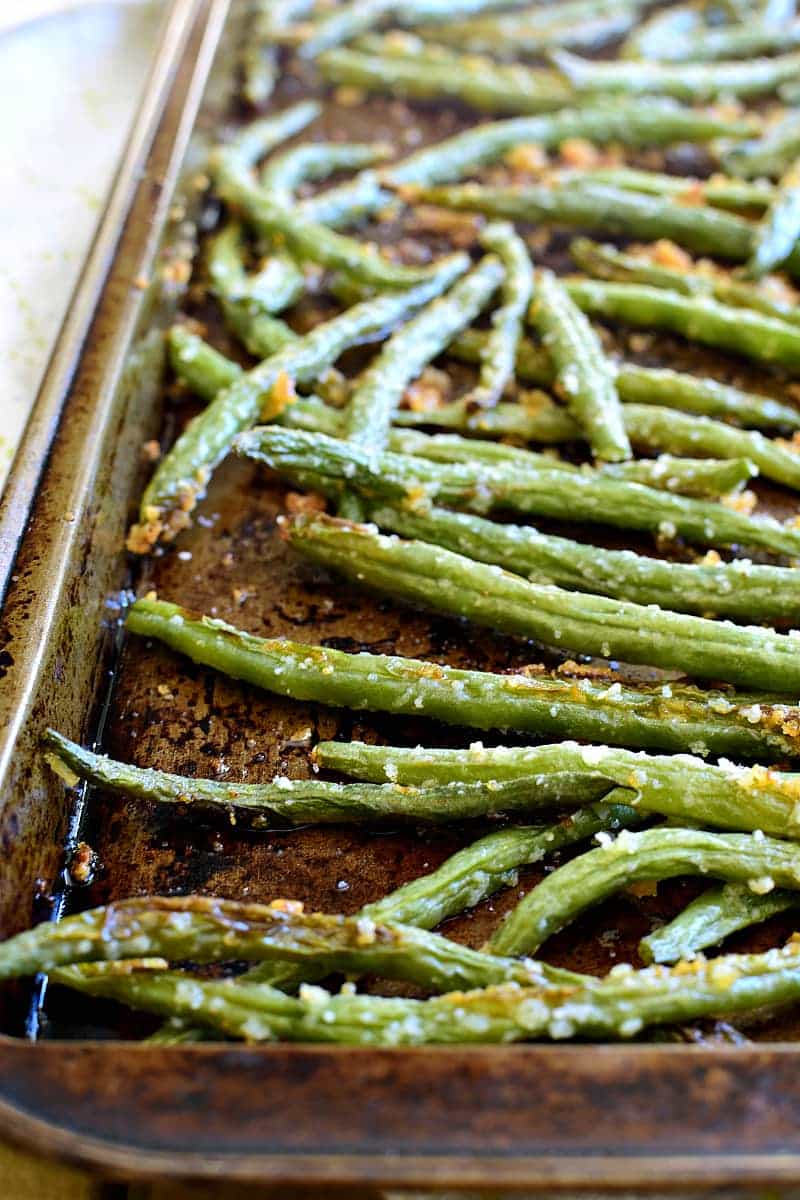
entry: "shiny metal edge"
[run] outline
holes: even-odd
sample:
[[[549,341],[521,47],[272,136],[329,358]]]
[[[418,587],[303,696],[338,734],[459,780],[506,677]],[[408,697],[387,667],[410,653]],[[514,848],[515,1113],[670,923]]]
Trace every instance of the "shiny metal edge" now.
[[[158,190],[133,277],[150,277],[154,270],[163,232],[231,0],[173,0],[161,33],[161,44],[111,197],[49,367],[0,512],[0,577],[3,602],[15,577],[14,565],[59,426],[59,421],[84,350],[90,342],[93,318],[107,288],[114,287],[115,252],[139,188],[147,185],[145,167],[170,95],[173,81],[198,24],[202,22],[202,37],[179,121],[171,137],[169,161],[159,177]],[[41,682],[41,672],[82,532],[82,515],[91,501],[101,448],[99,439],[86,443],[86,455],[75,461],[68,488],[61,494],[67,519],[53,522],[36,573],[40,581],[37,604],[29,610],[23,631],[6,648],[13,663],[3,679],[0,732],[0,780],[7,780],[16,745]],[[103,366],[92,386],[92,416],[95,429],[107,428],[117,387],[147,293],[129,287],[115,326],[103,349]]]
[[[158,48],[143,90],[142,100],[109,193],[108,200],[64,318],[0,500],[0,604],[5,596],[18,548],[26,526],[75,370],[84,346],[101,292],[108,276],[116,248],[184,48],[201,7],[201,0],[171,0],[155,40]]]

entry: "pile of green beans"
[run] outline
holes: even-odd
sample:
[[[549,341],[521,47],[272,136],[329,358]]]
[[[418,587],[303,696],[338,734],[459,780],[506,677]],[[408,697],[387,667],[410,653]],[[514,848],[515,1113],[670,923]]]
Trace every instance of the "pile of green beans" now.
[[[653,1026],[748,1014],[800,1000],[800,944],[705,959],[733,933],[800,908],[800,641],[800,519],[789,506],[800,482],[800,410],[800,306],[790,280],[800,278],[800,26],[792,0],[717,0],[651,9],[647,0],[342,0],[255,0],[238,62],[244,106],[262,113],[271,98],[328,90],[329,112],[314,98],[271,110],[222,137],[195,186],[210,189],[188,311],[165,335],[173,377],[199,404],[157,460],[127,547],[164,556],[189,525],[219,463],[233,452],[307,495],[289,497],[274,526],[300,585],[331,592],[337,579],[449,618],[448,639],[482,625],[505,635],[514,670],[459,669],[436,661],[261,637],[148,592],[125,607],[125,636],[292,701],[399,717],[397,744],[317,741],[305,765],[268,778],[205,778],[112,759],[47,729],[41,757],[67,788],[96,789],[145,811],[273,839],[306,826],[449,833],[450,857],[350,914],[315,912],[280,896],[267,905],[202,896],[137,896],[45,923],[0,943],[0,980],[47,973],[52,983],[164,1016],[160,1044],[217,1037],[380,1046],[632,1037]],[[644,970],[620,964],[603,980],[531,957],[587,910],[632,886],[681,876],[708,878],[710,886],[671,920],[653,922],[638,946]],[[656,332],[746,360],[770,380],[751,391],[741,363],[720,364],[717,380],[662,364],[669,342]],[[436,927],[495,896],[506,915],[477,950]],[[449,135],[432,142],[410,123],[430,101]],[[236,362],[197,334],[217,318],[236,347]],[[372,994],[382,980],[413,985],[425,999]],[[781,521],[756,508],[778,485]],[[648,332],[628,336],[624,362],[609,324]],[[390,97],[351,120],[345,114],[372,94]],[[512,744],[466,743],[470,728]],[[433,745],[409,746],[421,717]],[[349,979],[337,995],[321,986],[332,973]],[[375,141],[345,140],[350,130],[378,130]],[[563,275],[567,229],[576,274]],[[215,524],[201,512],[193,539]],[[623,530],[645,535],[626,549]]]

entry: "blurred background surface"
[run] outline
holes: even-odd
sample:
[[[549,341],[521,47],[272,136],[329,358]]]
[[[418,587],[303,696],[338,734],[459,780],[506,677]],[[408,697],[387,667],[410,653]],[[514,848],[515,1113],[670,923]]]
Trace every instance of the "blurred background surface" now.
[[[140,96],[154,46],[162,9],[162,0],[110,0],[101,4],[77,0],[0,0],[0,178],[5,182],[0,194],[0,461],[1,489],[108,192]]]

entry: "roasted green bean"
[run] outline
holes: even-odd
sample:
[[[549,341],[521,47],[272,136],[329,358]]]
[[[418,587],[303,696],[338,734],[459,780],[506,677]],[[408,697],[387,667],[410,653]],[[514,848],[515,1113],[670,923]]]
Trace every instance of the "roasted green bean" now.
[[[445,50],[433,54],[421,44],[418,51],[405,56],[388,53],[366,53],[350,49],[331,50],[320,57],[319,68],[324,78],[332,84],[354,86],[367,91],[421,100],[445,97],[459,100],[482,112],[504,114],[533,114],[549,112],[566,106],[574,97],[573,89],[554,71],[499,64],[488,59],[453,54]]]
[[[617,142],[627,146],[662,146],[684,141],[705,142],[724,137],[742,140],[754,131],[747,121],[734,122],[670,102],[648,101],[629,101],[563,110],[550,114],[485,123],[418,151],[381,172],[382,179],[390,186],[409,184],[426,186],[457,179],[501,158],[508,151],[519,144],[532,143],[548,149],[570,138],[583,137],[597,144]]]
[[[231,223],[210,240],[208,255],[208,268],[212,286],[220,302],[227,325],[251,353],[263,359],[296,339],[294,333],[284,321],[270,314],[292,305],[304,288],[303,274],[291,264],[288,268],[283,257],[269,260],[263,273],[248,280],[244,267],[241,228],[237,223]]]
[[[730,934],[759,923],[798,905],[800,898],[793,892],[775,888],[761,893],[742,883],[726,883],[709,889],[692,902],[673,920],[644,938],[639,944],[640,957],[646,962],[671,962],[690,958],[710,946],[718,945]]]
[[[759,278],[769,271],[781,266],[792,253],[800,236],[800,162],[795,162],[779,181],[775,198],[760,221],[754,242],[753,251],[745,269],[745,274],[752,278]]]
[[[750,758],[786,756],[795,744],[793,708],[748,702],[690,688],[611,688],[585,679],[578,682],[532,672],[503,675],[452,668],[420,660],[366,653],[354,654],[289,641],[260,639],[210,617],[198,617],[166,601],[140,599],[129,610],[126,623],[129,632],[157,639],[195,661],[280,695],[353,709],[404,713],[482,729],[510,729],[665,749],[724,754]]]
[[[649,259],[621,251],[610,245],[600,245],[584,238],[577,238],[570,244],[570,252],[574,260],[587,274],[601,279],[637,283],[674,290],[689,295],[707,295],[725,304],[752,309],[795,325],[800,324],[800,307],[777,303],[757,286],[740,280],[722,272],[704,272],[696,269],[682,270],[664,266]]]
[[[191,806],[224,813],[233,823],[243,815],[254,828],[288,827],[292,825],[393,820],[408,820],[438,823],[564,805],[571,808],[602,797],[611,785],[585,778],[580,772],[557,779],[514,781],[514,785],[489,792],[480,785],[456,785],[434,790],[335,784],[316,780],[296,780],[280,776],[266,784],[228,784],[213,780],[190,778],[117,762],[83,749],[50,729],[45,742],[50,751],[50,765],[70,778],[70,772],[109,791],[153,802]]]
[[[327,142],[323,143],[303,143],[269,159],[261,174],[261,185],[276,203],[290,205],[295,202],[295,192],[299,185],[307,181],[323,180],[340,170],[362,168],[379,162],[390,156],[391,150],[385,143],[348,143]]]
[[[253,1041],[280,1039],[385,1046],[443,1043],[505,1042],[548,1037],[559,1040],[577,1036],[631,1038],[648,1026],[741,1014],[796,1001],[800,993],[800,943],[792,939],[785,947],[754,955],[729,955],[708,963],[702,960],[675,970],[654,966],[638,972],[620,964],[606,979],[579,987],[522,988],[513,984],[465,993],[458,992],[422,1001],[345,993],[332,995],[319,988],[303,989],[296,999],[266,985],[204,979],[177,972],[147,969],[148,964],[95,964],[58,969],[50,975],[53,982],[169,1017],[182,1016],[223,1034]]]
[[[718,498],[738,491],[758,472],[756,467],[749,459],[732,457],[725,459],[699,458],[677,458],[663,455],[659,458],[632,460],[622,463],[605,464],[596,470],[599,476],[619,478],[683,495]],[[390,436],[388,444],[390,450],[440,462],[501,464],[508,463],[510,467],[560,469],[572,472],[594,472],[587,464],[581,467],[567,461],[499,442],[444,434],[428,436],[409,429],[395,429]],[[327,432],[327,426],[321,426],[320,431]]]
[[[313,479],[315,489],[338,496],[343,483],[369,500],[411,500],[418,504],[434,501],[483,514],[500,509],[562,518],[569,512],[570,519],[647,530],[669,537],[680,536],[702,544],[761,546],[778,554],[793,555],[800,553],[800,532],[789,524],[783,525],[773,519],[749,517],[719,504],[654,490],[637,483],[593,473],[567,472],[556,468],[516,469],[460,464],[440,464],[393,453],[374,454],[321,434],[263,426],[236,438],[236,451],[258,460],[285,477],[297,481]]]
[[[739,261],[746,261],[752,252],[756,228],[753,223],[733,213],[708,207],[682,204],[679,200],[668,196],[654,196],[604,184],[587,182],[579,184],[527,184],[523,186],[493,187],[470,184],[433,187],[406,187],[403,193],[410,199],[461,211],[479,212],[492,217],[569,227],[577,226],[593,231],[648,239],[668,238],[689,250]],[[796,249],[786,262],[791,273],[800,273],[800,253]]]
[[[800,573],[794,568],[757,565],[745,559],[714,562],[682,563],[652,558],[626,550],[609,550],[542,533],[533,527],[491,522],[476,516],[433,507],[422,510],[384,506],[369,506],[366,515],[383,529],[440,545],[483,562],[494,563],[532,580],[685,612],[767,622],[795,618],[800,607]]]
[[[695,342],[733,351],[756,362],[779,365],[794,373],[800,373],[800,328],[787,322],[745,309],[722,304],[706,296],[689,296],[643,285],[592,280],[573,280],[567,286],[572,299],[588,314],[622,321],[635,326],[673,331]]]
[[[350,524],[321,515],[296,519],[285,526],[291,545],[309,558],[382,593],[550,645],[634,663],[645,663],[705,678],[718,679],[739,686],[777,692],[800,692],[800,659],[796,639],[756,626],[742,626],[567,590],[548,584],[537,584],[430,543],[384,535],[367,526]]]
[[[286,387],[275,397],[276,384],[315,379],[364,333],[381,331],[406,318],[411,312],[440,293],[467,266],[466,256],[457,254],[444,261],[438,276],[418,288],[366,300],[323,324],[240,376],[188,425],[168,454],[162,459],[142,498],[140,525],[134,527],[128,540],[129,549],[139,552],[146,550],[162,536],[168,539],[189,522],[189,514],[203,494],[211,473],[228,451],[236,434],[248,427],[262,414],[276,415],[292,396]]]
[[[469,404],[482,408],[491,407],[499,400],[508,384],[513,380],[517,353],[523,331],[524,319],[533,292],[533,268],[525,242],[516,234],[512,226],[506,223],[492,223],[480,233],[481,244],[486,250],[498,254],[505,273],[501,291],[502,304],[492,313],[491,328],[481,349],[479,379],[466,398]]]
[[[503,280],[503,267],[496,257],[488,255],[476,267],[454,285],[451,291],[433,301],[395,333],[356,382],[344,414],[344,434],[356,446],[379,450],[385,446],[393,414],[400,402],[407,386],[433,358],[442,352],[457,333],[469,325],[486,305]]]
[[[575,858],[546,877],[514,909],[490,939],[491,950],[502,955],[530,954],[587,908],[599,903],[624,887],[641,880],[662,880],[685,874],[707,875],[748,884],[755,891],[769,891],[778,886],[800,891],[800,847],[771,837],[736,834],[722,834],[694,829],[658,828],[639,832],[624,831],[613,840],[609,837],[600,847]]]
[[[513,980],[524,986],[562,982],[559,970],[528,960],[504,959],[469,948],[444,937],[409,925],[387,924],[362,915],[351,917],[297,911],[297,905],[279,900],[270,904],[245,903],[195,895],[180,897],[145,896],[117,902],[54,922],[45,922],[0,944],[0,980],[41,972],[76,963],[162,958],[175,962],[190,960],[197,963],[243,961],[309,964],[326,974],[337,971],[409,980],[436,992],[487,986]]]
[[[278,69],[276,39],[278,31],[306,13],[312,6],[313,0],[259,0],[253,12],[241,58],[243,79],[242,88],[245,99],[252,107],[260,108],[270,99],[277,81]]]
[[[620,363],[617,368],[617,389],[622,400],[644,404],[653,404],[706,416],[732,420],[742,425],[767,430],[800,430],[800,410],[767,396],[749,392],[709,378],[702,378],[665,368],[650,368],[631,363]],[[549,385],[555,376],[547,352],[522,339],[517,357],[516,372],[518,379],[531,383]],[[473,330],[460,335],[449,348],[449,352],[458,358],[470,362],[478,362],[485,335],[481,331]],[[408,423],[424,423],[425,415],[401,411],[396,420]],[[539,399],[532,397],[534,406],[539,405]]]
[[[723,157],[723,165],[728,173],[747,179],[765,177],[776,179],[782,176],[800,155],[800,122],[795,112],[790,112],[784,119],[769,127],[760,138],[744,141],[728,150]],[[797,28],[800,32],[800,21]]]
[[[448,22],[425,31],[434,41],[445,42],[472,52],[486,52],[499,57],[523,54],[537,54],[556,46],[590,49],[595,48],[629,31],[635,22],[639,4],[617,3],[592,3],[585,0],[564,0],[559,4],[548,7],[537,5],[519,13],[504,13],[458,21],[449,16]]]
[[[707,180],[621,166],[600,167],[559,171],[556,177],[559,181],[595,182],[655,195],[695,199],[713,207],[737,210],[755,209],[761,212],[772,202],[775,192],[774,186],[764,180],[749,182],[714,174]]]
[[[612,462],[631,458],[632,452],[624,424],[615,382],[615,373],[603,350],[597,335],[585,317],[575,305],[564,287],[551,271],[538,271],[536,277],[535,293],[528,317],[539,333],[555,367],[555,386],[586,437],[595,457]]]
[[[611,62],[591,61],[562,50],[553,50],[550,57],[571,86],[580,93],[610,92],[636,96],[648,93],[672,96],[685,102],[696,103],[724,96],[755,97],[773,93],[784,83],[797,78],[800,73],[800,54],[788,54],[765,58],[749,58],[745,61],[677,64],[615,60]]]
[[[742,58],[746,59],[758,55],[787,50],[800,44],[800,20],[781,27],[750,19],[738,24],[716,27],[704,27],[700,10],[685,5],[657,12],[650,21],[634,32],[623,51],[626,56],[671,62],[695,62]]]
[[[424,782],[428,786],[451,782],[501,782],[535,773],[576,771],[582,766],[632,790],[629,804],[638,810],[656,813],[677,821],[708,824],[727,829],[753,831],[757,841],[759,830],[778,836],[800,840],[800,815],[797,802],[800,795],[800,775],[757,767],[747,768],[725,761],[713,766],[692,755],[657,756],[600,746],[583,746],[571,741],[546,746],[524,747],[485,747],[479,742],[465,749],[404,748],[327,742],[318,744],[313,754],[318,765],[369,780],[391,780],[403,786]],[[747,710],[756,722],[781,724],[795,710],[754,706]],[[720,714],[731,699],[721,698],[714,702]],[[672,693],[675,685],[667,685],[666,692]]]

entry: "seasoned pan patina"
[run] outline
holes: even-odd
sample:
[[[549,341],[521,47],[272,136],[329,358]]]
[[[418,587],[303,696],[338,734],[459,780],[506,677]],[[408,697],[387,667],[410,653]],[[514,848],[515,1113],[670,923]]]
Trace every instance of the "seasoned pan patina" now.
[[[134,563],[120,548],[150,466],[141,448],[158,436],[166,444],[197,409],[165,369],[161,332],[177,309],[202,324],[218,349],[247,364],[197,280],[187,291],[185,267],[217,213],[205,196],[202,168],[209,137],[242,117],[231,91],[245,14],[220,3],[175,5],[161,62],[162,96],[140,155],[148,154],[143,181],[116,198],[127,218],[73,379],[62,369],[50,383],[51,426],[63,404],[51,451],[44,431],[24,480],[40,484],[29,513],[13,484],[2,527],[12,560],[3,615],[0,707],[4,719],[0,931],[5,938],[45,917],[135,895],[197,893],[261,902],[284,896],[320,911],[350,913],[439,864],[477,830],[311,828],[265,833],[89,791],[70,812],[62,785],[41,764],[37,742],[49,724],[122,760],[198,777],[254,782],[311,775],[310,749],[322,739],[464,747],[475,732],[408,718],[386,718],[282,700],[200,668],[119,628],[130,597],[152,591],[255,634],[501,672],[537,664],[574,671],[544,648],[366,594],[300,559],[282,538],[277,519],[293,502],[286,488],[250,461],[229,458],[215,474],[193,524],[164,552]],[[9,1134],[118,1173],[216,1175],[261,1180],[546,1187],[754,1185],[797,1181],[800,1171],[793,1107],[798,1103],[794,1047],[796,1018],[782,1016],[745,1029],[751,1044],[725,1045],[738,1031],[707,1025],[693,1031],[700,1045],[399,1051],[220,1047],[162,1048],[93,1040],[140,1038],[156,1021],[39,985],[4,990],[0,1115]],[[544,957],[553,964],[602,975],[618,962],[638,963],[639,939],[701,892],[696,880],[628,892],[592,911],[548,943]],[[469,110],[375,98],[355,108],[346,92],[336,94],[302,137],[432,143],[470,123]],[[786,395],[781,379],[667,338],[613,333],[628,359],[711,374],[756,391]],[[447,924],[447,936],[479,947],[502,917],[554,864],[523,870],[518,884]],[[450,247],[410,218],[364,232],[423,260]],[[729,942],[733,950],[761,950],[784,940],[795,928],[789,912]],[[308,67],[279,84],[275,105],[294,103],[317,85]],[[762,509],[784,519],[795,512],[790,494],[758,484]],[[558,269],[565,266],[567,239],[553,236],[537,260]],[[297,330],[313,324],[326,302],[314,298],[292,313]],[[448,362],[457,391],[474,386],[474,372]],[[647,541],[625,535],[602,543],[646,549]],[[687,171],[686,158],[667,154],[665,166]],[[12,1041],[25,1030],[36,1043]]]

